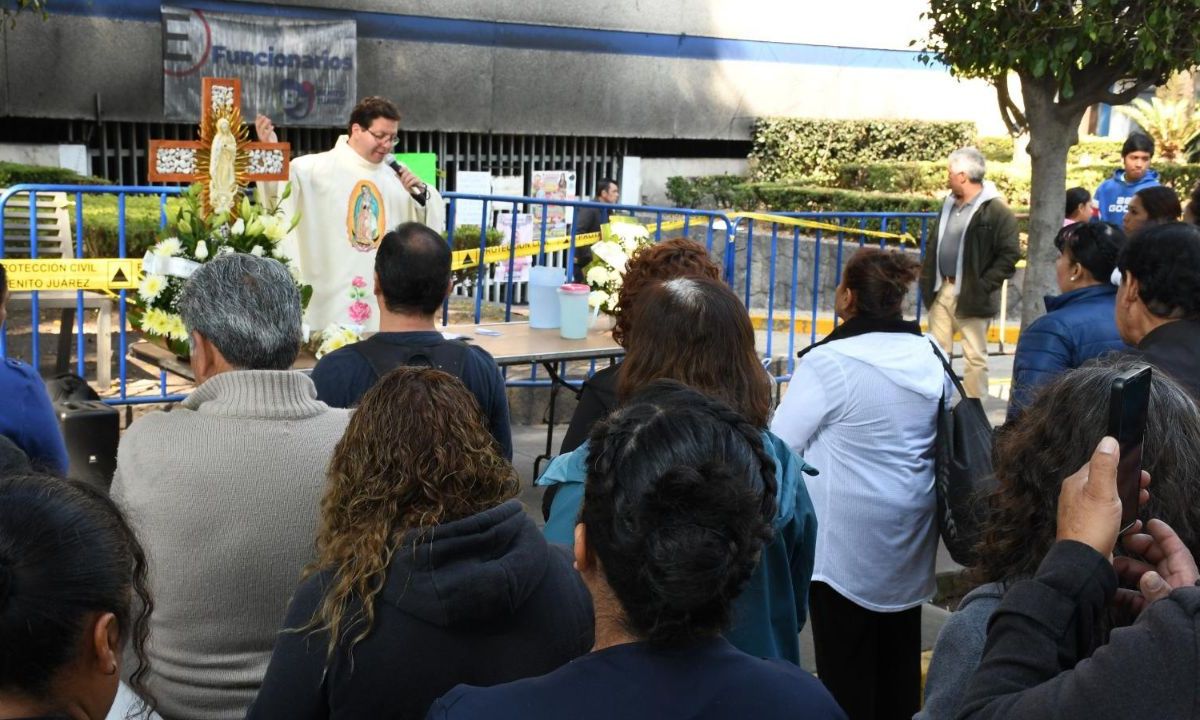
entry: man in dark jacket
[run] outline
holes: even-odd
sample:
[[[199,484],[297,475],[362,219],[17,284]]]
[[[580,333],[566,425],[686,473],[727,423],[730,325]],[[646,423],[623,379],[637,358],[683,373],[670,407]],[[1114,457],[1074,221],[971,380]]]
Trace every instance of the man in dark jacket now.
[[[574,233],[578,235],[599,232],[601,225],[607,224],[610,212],[610,208],[582,207],[577,209],[574,218]],[[597,182],[594,202],[612,204],[617,203],[621,194],[617,182],[609,178],[602,178]],[[574,282],[585,283],[584,268],[592,261],[592,251],[590,246],[576,248],[574,256]]]
[[[1117,490],[1118,443],[1112,438],[1104,438],[1088,465],[1064,481],[1058,502],[1057,542],[1043,560],[1034,577],[1012,585],[991,619],[983,658],[966,691],[959,720],[1018,718],[1023,720],[1058,719],[1194,718],[1200,716],[1200,658],[1196,650],[1200,635],[1200,572],[1186,546],[1166,523],[1151,519],[1146,534],[1127,536],[1122,544],[1151,565],[1123,557],[1109,564],[1123,513]],[[1115,596],[1140,616],[1132,626],[1113,630],[1108,643],[1081,662],[1096,643],[1093,630]],[[1141,590],[1117,590],[1119,572],[1125,583]]]
[[[504,378],[491,355],[483,348],[444,338],[435,323],[435,315],[441,308],[452,287],[450,250],[444,239],[432,229],[418,222],[402,223],[382,238],[375,259],[375,293],[380,309],[380,331],[365,340],[335,350],[320,359],[311,374],[319,400],[335,408],[354,408],[367,391],[387,372],[402,365],[423,365],[435,367],[459,378],[476,398],[492,433],[506,458],[512,459],[511,425]]]
[[[1122,279],[1116,302],[1116,325],[1125,342],[1135,347],[1136,354],[1186,388],[1195,400],[1200,403],[1200,228],[1186,223],[1173,223],[1148,229],[1128,242],[1118,261]]]
[[[930,228],[926,245],[920,286],[924,303],[928,310],[930,331],[949,356],[952,349],[954,332],[962,332],[965,363],[964,387],[971,397],[986,397],[988,384],[986,332],[989,321],[999,310],[999,292],[1004,281],[1012,276],[1020,256],[1016,219],[991,182],[984,183],[985,159],[975,147],[965,147],[950,154],[948,166],[948,193],[939,217]]]

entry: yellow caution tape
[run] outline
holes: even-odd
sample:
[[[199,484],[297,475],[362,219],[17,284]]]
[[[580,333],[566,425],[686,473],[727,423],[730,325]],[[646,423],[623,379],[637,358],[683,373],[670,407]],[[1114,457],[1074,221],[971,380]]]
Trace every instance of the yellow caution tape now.
[[[482,256],[482,264],[492,264],[506,261],[510,258],[533,256],[542,252],[549,253],[569,249],[572,239],[568,236],[553,236],[546,239],[544,246],[539,242],[521,243],[514,247],[503,245],[489,247],[484,250]],[[476,249],[456,251],[452,253],[452,271],[478,266],[480,262],[480,251]],[[657,230],[666,231],[682,228],[686,221],[680,220],[642,226],[652,233]],[[600,240],[600,233],[595,232],[575,235],[575,247],[578,248],[594,244]]]
[[[785,225],[847,233],[883,239],[890,239],[905,243],[916,245],[917,241],[911,234],[862,229],[854,227],[816,221],[808,219],[790,217],[765,213],[747,212],[737,212],[728,214],[730,218],[742,218]]]
[[[129,258],[43,259],[6,258],[1,261],[6,268],[9,289],[13,291],[94,290],[132,289],[137,287],[141,272],[142,260]]]

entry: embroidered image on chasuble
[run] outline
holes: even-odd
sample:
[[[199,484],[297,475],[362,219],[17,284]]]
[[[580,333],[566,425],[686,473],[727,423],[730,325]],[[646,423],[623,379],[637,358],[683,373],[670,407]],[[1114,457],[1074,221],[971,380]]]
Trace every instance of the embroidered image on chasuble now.
[[[364,253],[376,250],[387,228],[386,214],[378,188],[371,181],[363,180],[357,184],[351,194],[347,216],[347,229],[351,247]]]
[[[386,165],[368,162],[355,152],[342,135],[331,151],[294,158],[290,170],[291,194],[281,202],[286,212],[300,214],[300,222],[281,244],[287,256],[296,260],[301,278],[314,289],[305,317],[311,331],[322,331],[332,323],[359,326],[366,332],[378,330],[378,310],[373,290],[375,252],[384,234],[404,222],[419,221],[441,232],[445,226],[445,206],[442,198],[432,186],[426,206],[422,208],[404,189],[395,172]],[[264,192],[280,195],[283,187],[281,183],[263,188]]]

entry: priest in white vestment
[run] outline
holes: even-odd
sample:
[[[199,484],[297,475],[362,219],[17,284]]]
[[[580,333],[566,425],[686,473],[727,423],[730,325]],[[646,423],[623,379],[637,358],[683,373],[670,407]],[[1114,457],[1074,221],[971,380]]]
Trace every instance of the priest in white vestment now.
[[[314,288],[304,319],[311,330],[320,331],[332,324],[355,326],[361,331],[377,331],[379,313],[373,291],[375,252],[384,234],[404,222],[418,221],[441,233],[445,228],[445,204],[437,189],[424,183],[406,169],[399,176],[385,161],[392,156],[398,136],[400,113],[392,103],[377,96],[362,99],[352,112],[347,135],[340,136],[331,151],[294,158],[290,165],[291,194],[280,202],[290,218],[300,213],[299,225],[279,244],[280,251],[297,264],[301,280]],[[272,120],[260,115],[255,123],[259,141],[277,142]],[[264,183],[262,189],[266,198],[279,198],[284,187],[279,183]],[[424,206],[413,197],[426,191]]]

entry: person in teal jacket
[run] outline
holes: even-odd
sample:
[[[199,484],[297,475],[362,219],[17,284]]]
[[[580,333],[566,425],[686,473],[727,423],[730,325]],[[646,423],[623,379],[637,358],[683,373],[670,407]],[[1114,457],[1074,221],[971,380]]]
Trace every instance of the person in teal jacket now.
[[[619,372],[618,397],[622,402],[654,379],[672,378],[727,403],[763,432],[765,450],[774,457],[778,500],[773,526],[775,534],[742,594],[735,600],[733,625],[725,635],[734,646],[753,656],[785,659],[799,665],[799,634],[807,618],[808,587],[813,569],[817,519],[801,473],[818,473],[778,438],[766,430],[771,401],[770,382],[755,353],[753,329],[744,306],[724,283],[706,278],[679,278],[649,287],[639,301],[626,343],[628,352]],[[536,483],[544,486],[559,485],[544,531],[549,542],[574,546],[574,530],[584,492],[589,444],[555,458]]]

